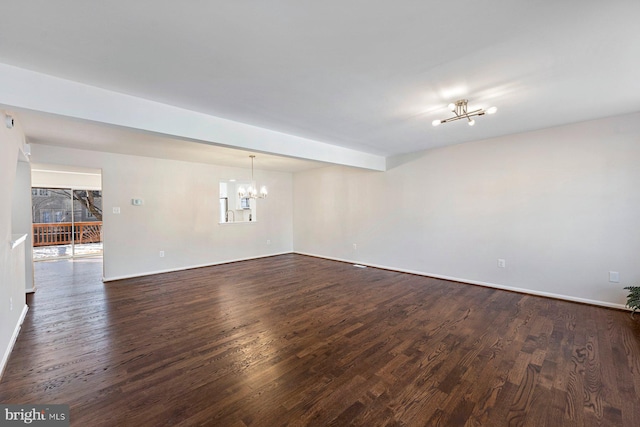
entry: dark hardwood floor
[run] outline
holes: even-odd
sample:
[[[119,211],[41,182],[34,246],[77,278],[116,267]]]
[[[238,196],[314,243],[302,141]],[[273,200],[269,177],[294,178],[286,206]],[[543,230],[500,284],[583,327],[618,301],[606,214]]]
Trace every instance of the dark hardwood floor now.
[[[397,426],[640,426],[640,316],[634,320],[625,312],[381,270],[292,254],[104,284],[101,280],[101,264],[93,259],[37,263],[38,292],[29,299],[30,309],[0,385],[0,403],[69,403],[73,426],[170,426],[203,425],[228,426],[328,425]]]

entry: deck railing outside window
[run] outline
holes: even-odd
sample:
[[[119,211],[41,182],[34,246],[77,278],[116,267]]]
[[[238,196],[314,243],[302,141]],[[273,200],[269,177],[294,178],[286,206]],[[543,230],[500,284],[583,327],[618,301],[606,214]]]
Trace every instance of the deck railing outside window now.
[[[102,242],[102,222],[76,222],[74,228],[74,224],[70,222],[66,223],[33,223],[33,246],[50,246],[71,244],[73,239],[75,244]]]

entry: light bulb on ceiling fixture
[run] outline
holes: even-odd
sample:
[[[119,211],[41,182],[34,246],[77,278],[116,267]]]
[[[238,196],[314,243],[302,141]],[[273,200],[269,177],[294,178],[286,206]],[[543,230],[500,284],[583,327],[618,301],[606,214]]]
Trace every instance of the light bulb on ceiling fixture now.
[[[448,109],[452,111],[453,112],[455,111],[456,107],[457,106],[453,103],[449,103],[451,104],[448,104]]]
[[[441,120],[434,120],[432,123],[433,126],[439,126],[441,124]]]
[[[486,110],[486,114],[493,114],[497,112],[497,107],[493,106],[491,107]]]
[[[475,120],[471,119],[468,121],[468,125],[470,126],[474,126],[475,122]]]

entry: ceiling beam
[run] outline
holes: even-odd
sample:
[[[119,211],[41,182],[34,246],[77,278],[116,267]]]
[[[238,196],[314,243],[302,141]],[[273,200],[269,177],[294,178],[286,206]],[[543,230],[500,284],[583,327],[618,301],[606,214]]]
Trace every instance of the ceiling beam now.
[[[274,131],[173,106],[15,67],[0,63],[0,104],[10,106],[151,132],[194,141],[240,149],[381,171],[386,169],[385,157]]]

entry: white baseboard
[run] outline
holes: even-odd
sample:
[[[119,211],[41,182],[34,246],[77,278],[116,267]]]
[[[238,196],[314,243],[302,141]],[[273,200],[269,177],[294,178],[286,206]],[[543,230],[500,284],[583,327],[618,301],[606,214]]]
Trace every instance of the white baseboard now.
[[[288,251],[284,252],[281,252],[256,256],[222,261],[197,265],[194,265],[176,268],[138,273],[130,275],[126,275],[110,277],[103,277],[103,282],[107,282],[132,278],[142,277],[159,274],[181,271],[212,266],[226,264],[236,262],[263,258],[292,253],[292,251]]]
[[[1,379],[9,359],[11,353],[25,318],[29,308],[25,303],[22,312],[15,327],[10,341],[8,346],[5,351],[1,362],[0,363],[0,379]]]
[[[356,264],[393,271],[458,282],[510,291],[551,298],[593,305],[611,308],[631,311],[629,308],[622,304],[613,303],[604,301],[594,300],[566,295],[533,290],[529,289],[502,285],[486,282],[448,276],[418,271],[367,263],[315,254],[297,251],[293,251],[293,253],[343,262]]]

